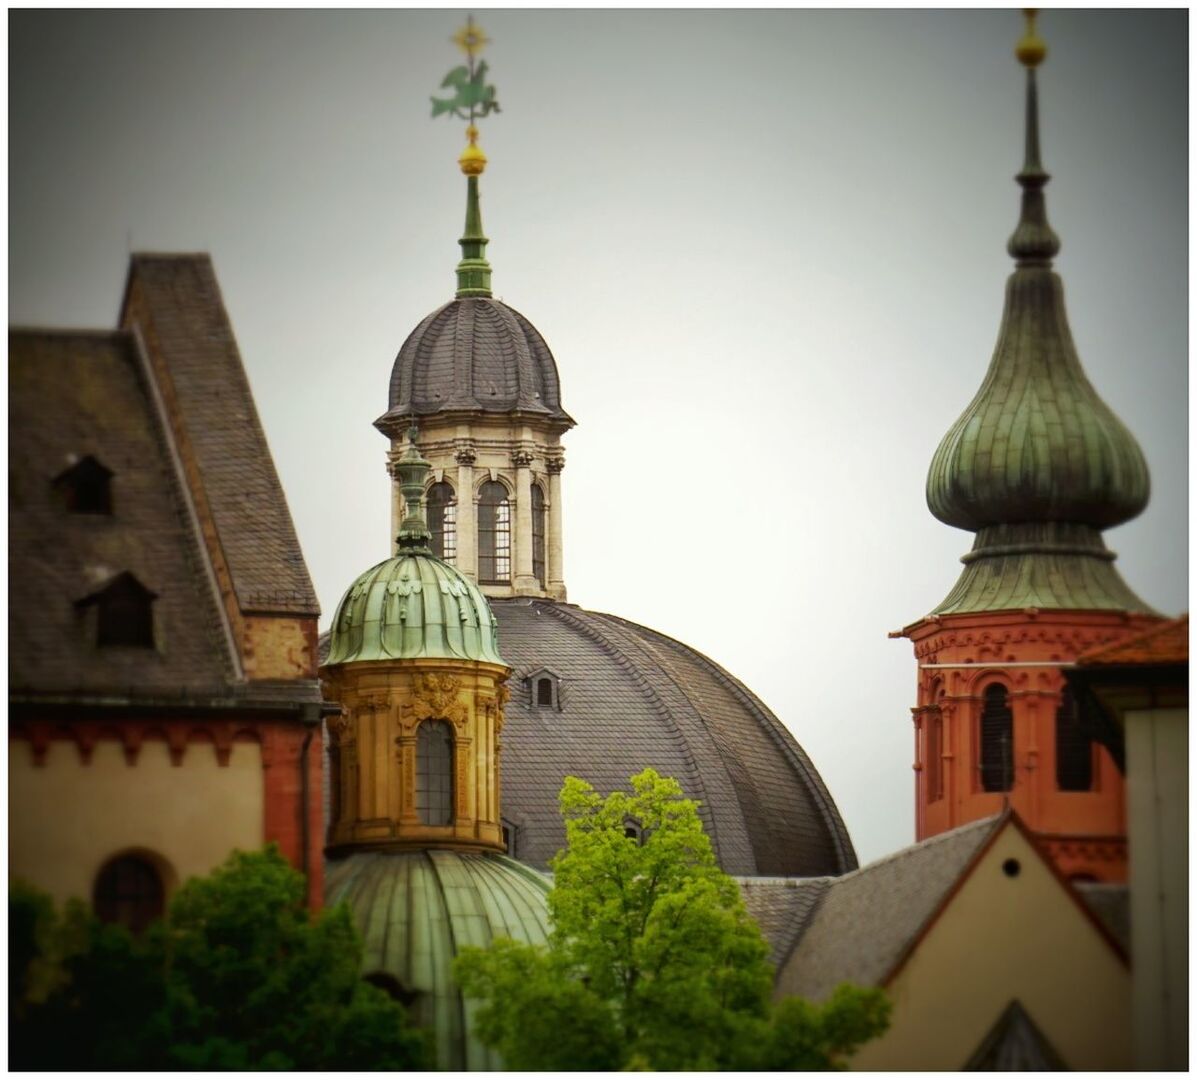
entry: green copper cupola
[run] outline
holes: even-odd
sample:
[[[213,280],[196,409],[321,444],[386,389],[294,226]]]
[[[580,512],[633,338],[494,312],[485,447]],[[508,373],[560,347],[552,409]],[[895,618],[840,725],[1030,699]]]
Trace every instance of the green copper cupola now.
[[[926,492],[930,512],[947,524],[978,533],[973,550],[964,556],[965,572],[936,613],[1022,608],[1148,610],[1120,579],[1100,531],[1129,520],[1145,509],[1149,493],[1148,469],[1136,440],[1093,389],[1081,366],[1068,325],[1061,279],[1051,268],[1061,243],[1047,220],[1044,189],[1050,177],[1041,164],[1036,70],[1047,50],[1035,32],[1033,12],[1028,12],[1028,28],[1015,53],[1027,70],[1025,160],[1016,178],[1022,190],[1020,219],[1007,245],[1016,267],[1007,282],[1004,310],[995,350],[980,390],[940,443],[929,469]]]

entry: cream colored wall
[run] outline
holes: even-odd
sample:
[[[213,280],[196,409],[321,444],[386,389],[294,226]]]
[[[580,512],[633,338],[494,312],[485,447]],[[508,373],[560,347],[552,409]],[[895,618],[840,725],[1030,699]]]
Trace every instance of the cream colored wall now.
[[[59,902],[74,896],[90,901],[94,879],[103,863],[114,854],[131,849],[149,850],[169,865],[168,887],[212,870],[235,848],[256,849],[263,845],[263,776],[260,747],[247,741],[234,743],[228,765],[219,767],[213,747],[206,743],[190,743],[179,766],[172,766],[166,744],[158,739],[143,742],[135,765],[128,765],[120,743],[106,738],[96,743],[90,764],[84,764],[74,742],[51,740],[43,766],[34,766],[31,743],[21,738],[9,741],[9,870],[11,878],[20,878],[51,893]]]
[[[1131,1067],[1130,973],[1124,964],[1014,826],[1008,824],[888,988],[893,1004],[892,1026],[885,1035],[862,1048],[850,1065],[861,1070],[959,1070],[967,1063],[1012,1000],[1017,999],[1067,1065],[1074,1069],[1127,1069]],[[1009,877],[1001,870],[1004,860],[1017,859],[1021,868],[1017,877]]]
[[[446,480],[454,487],[458,505],[456,566],[469,578],[477,583],[476,516],[477,489],[491,478],[504,484],[510,493],[512,574],[510,585],[484,585],[479,588],[489,597],[534,596],[565,600],[560,479],[564,458],[558,433],[542,425],[515,423],[499,417],[447,423],[431,418],[423,420],[418,445],[432,467],[431,482]],[[546,585],[543,589],[532,574],[531,485],[539,485],[546,499],[545,537]],[[397,482],[392,481],[392,550],[405,509]],[[391,468],[407,448],[406,438],[393,441],[387,463]]]
[[[1125,712],[1132,951],[1135,960],[1134,993],[1135,1068],[1146,1070],[1185,1070],[1188,1066],[1188,709],[1159,709]]]

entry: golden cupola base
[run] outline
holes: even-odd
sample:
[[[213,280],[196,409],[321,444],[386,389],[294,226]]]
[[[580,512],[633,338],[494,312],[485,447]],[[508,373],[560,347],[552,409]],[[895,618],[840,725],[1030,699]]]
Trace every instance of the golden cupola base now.
[[[504,850],[499,804],[500,737],[509,668],[499,664],[457,660],[405,659],[352,663],[323,670],[328,696],[342,704],[342,715],[329,720],[330,802],[329,851],[369,848],[453,848],[463,850]]]
[[[396,466],[407,511],[398,533],[398,554],[360,574],[343,596],[332,621],[328,661],[319,669],[326,699],[339,703],[342,712],[329,721],[330,803],[329,852],[366,848],[454,848],[475,851],[505,849],[500,818],[500,737],[510,669],[498,654],[494,616],[479,589],[455,568],[432,555],[421,503],[430,465],[416,446],[417,430],[413,423],[406,452]]]

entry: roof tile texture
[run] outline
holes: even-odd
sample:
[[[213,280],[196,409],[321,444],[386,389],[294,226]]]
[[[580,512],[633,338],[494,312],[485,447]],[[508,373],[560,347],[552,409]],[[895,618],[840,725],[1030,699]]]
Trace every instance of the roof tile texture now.
[[[1149,629],[1143,633],[1116,643],[1089,651],[1078,657],[1077,664],[1082,667],[1098,667],[1145,666],[1179,664],[1187,664],[1189,639],[1188,614]]]
[[[9,673],[11,691],[124,692],[135,686],[138,693],[220,691],[235,678],[220,611],[160,420],[150,399],[134,343],[128,333],[10,332],[9,375]],[[95,592],[122,572],[128,572],[158,597],[152,603],[157,649],[96,646],[95,609],[77,611],[75,602]],[[50,482],[73,462],[89,454],[111,471],[112,515],[71,513]]]
[[[186,423],[188,439],[196,457],[206,495],[242,611],[317,615],[319,608],[208,255],[134,255],[122,321],[127,328],[135,322],[149,350],[161,360]]]

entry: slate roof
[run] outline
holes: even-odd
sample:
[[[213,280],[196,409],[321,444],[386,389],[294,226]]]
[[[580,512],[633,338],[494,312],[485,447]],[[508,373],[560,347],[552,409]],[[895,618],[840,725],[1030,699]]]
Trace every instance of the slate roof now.
[[[138,694],[224,693],[236,674],[216,595],[207,578],[198,534],[189,516],[179,476],[171,461],[164,429],[152,403],[132,336],[126,333],[13,330],[9,338],[9,692],[122,693],[135,686]],[[94,619],[74,605],[125,571],[158,596],[152,606],[160,648],[96,647]],[[89,454],[111,472],[112,515],[70,513],[51,483],[67,466]]]
[[[779,970],[808,925],[833,878],[827,876],[814,878],[782,878],[740,877],[736,880],[749,913],[757,923],[770,946],[769,961]]]
[[[1130,899],[1128,885],[1122,884],[1088,882],[1073,882],[1072,886],[1087,907],[1128,958],[1131,954]]]
[[[714,662],[680,642],[623,619],[548,600],[517,598],[490,601],[499,627],[499,653],[514,670],[502,739],[502,817],[516,832],[515,855],[522,861],[541,869],[565,843],[557,796],[565,775],[582,776],[603,792],[625,787],[630,776],[649,766],[680,781],[687,795],[700,801],[699,812],[723,870],[741,876],[808,877],[846,873],[858,865],[849,834],[820,776],[794,738],[750,690]],[[534,705],[527,676],[544,669],[559,677],[558,707]],[[328,634],[320,637],[321,663],[327,654]]]
[[[974,1056],[964,1067],[964,1071],[989,1071],[1012,1072],[1037,1071],[1067,1071],[1067,1066],[1020,1003],[1015,999],[1006,1009],[982,1042]]]
[[[856,867],[855,853],[838,810],[813,765],[789,732],[748,689],[708,658],[676,640],[629,621],[546,600],[491,600],[499,626],[499,650],[514,670],[504,735],[502,815],[518,827],[517,857],[542,867],[565,842],[556,799],[564,775],[581,775],[603,792],[626,786],[630,776],[648,766],[677,779],[696,800],[723,870],[736,875],[809,876],[843,873]],[[525,675],[544,667],[560,678],[559,708],[534,706]]]
[[[392,369],[387,413],[375,424],[387,432],[404,417],[462,410],[504,414],[517,411],[554,420],[563,431],[575,423],[561,407],[559,378],[554,358],[539,331],[521,314],[500,301],[487,298],[468,298],[451,301],[425,318],[402,344]]]
[[[847,981],[866,986],[881,984],[905,955],[958,880],[1006,818],[998,814],[930,838],[830,882],[789,959],[781,990],[818,1001],[824,999],[839,983]]]
[[[134,254],[120,322],[127,330],[135,323],[156,366],[164,395],[173,395],[186,422],[186,435],[198,464],[203,495],[210,507],[241,611],[319,615],[319,608],[210,260],[207,254]]]

